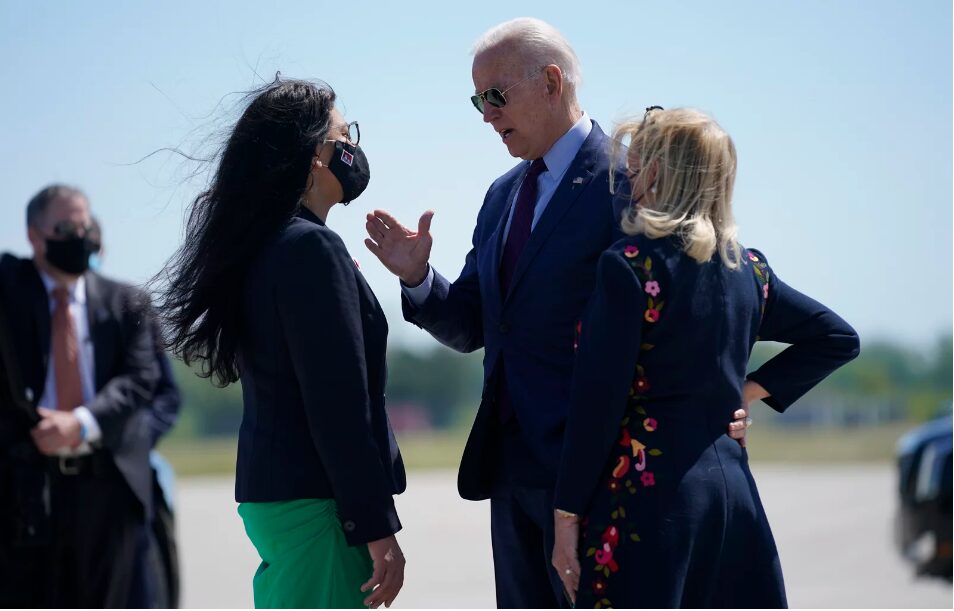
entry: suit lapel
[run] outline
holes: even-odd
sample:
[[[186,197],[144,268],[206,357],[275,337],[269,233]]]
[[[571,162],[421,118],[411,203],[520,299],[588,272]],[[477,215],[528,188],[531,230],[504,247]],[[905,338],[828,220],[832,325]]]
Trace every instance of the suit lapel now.
[[[524,171],[519,173],[508,191],[503,207],[503,211],[498,220],[492,239],[493,249],[491,261],[491,289],[496,299],[495,303],[502,303],[503,297],[500,293],[500,286],[499,271],[503,245],[503,238],[511,209],[514,204],[516,194],[529,168],[529,163]]]
[[[94,367],[94,383],[96,392],[107,382],[101,379],[109,360],[106,348],[111,344],[102,337],[105,331],[102,322],[108,315],[105,306],[105,299],[102,293],[102,287],[97,276],[93,273],[88,273],[84,275],[86,287],[86,299],[87,319],[89,334],[89,339],[92,343]]]
[[[564,175],[537,224],[532,231],[526,245],[517,262],[508,295],[512,293],[532,261],[565,214],[584,191],[594,176],[593,170],[604,142],[605,136],[599,126],[594,122],[590,133]]]
[[[50,302],[44,284],[34,264],[30,262],[24,269],[25,275],[25,286],[26,292],[30,297],[29,311],[33,324],[33,331],[41,359],[40,366],[41,376],[37,379],[41,380],[39,388],[33,389],[37,402],[42,396],[49,366],[51,347],[51,323]]]

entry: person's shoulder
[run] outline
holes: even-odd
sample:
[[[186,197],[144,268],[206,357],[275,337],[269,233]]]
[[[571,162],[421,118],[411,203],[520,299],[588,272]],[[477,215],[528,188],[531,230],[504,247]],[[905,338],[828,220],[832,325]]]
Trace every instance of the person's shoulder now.
[[[344,241],[334,230],[323,224],[316,223],[304,218],[296,216],[291,220],[282,239],[289,243],[295,248],[328,250],[345,249]]]
[[[32,260],[27,258],[22,258],[8,252],[0,253],[0,269],[9,272],[22,270],[26,265],[32,265]]]
[[[665,238],[650,238],[642,234],[636,234],[626,236],[618,240],[607,249],[606,253],[626,260],[641,259],[654,256],[666,256],[673,250],[672,240]]]
[[[106,310],[118,319],[129,319],[137,326],[142,319],[151,317],[154,313],[150,296],[145,287],[105,276],[95,272],[89,271],[83,276],[86,284],[86,293],[88,301],[91,294],[95,295],[98,304],[106,306]]]
[[[501,188],[507,188],[511,187],[515,181],[519,179],[528,166],[527,162],[522,160],[505,173],[494,180],[489,189],[489,192],[493,192]]]
[[[276,261],[279,273],[286,271],[295,275],[305,268],[314,269],[315,266],[332,267],[346,262],[353,263],[344,241],[335,231],[325,225],[314,222],[309,219],[296,216],[280,231],[274,245],[277,254]]]
[[[91,289],[107,295],[112,294],[121,295],[132,304],[141,306],[145,306],[149,302],[147,290],[143,287],[135,284],[107,276],[101,274],[97,272],[89,271],[84,276],[87,286],[87,290]]]
[[[22,258],[10,253],[2,253],[0,256],[0,280],[5,284],[9,284],[13,286],[21,286],[40,282],[40,276],[31,258]]]
[[[743,263],[748,262],[755,264],[763,264],[764,266],[768,266],[768,260],[764,252],[759,249],[741,246],[741,254]]]

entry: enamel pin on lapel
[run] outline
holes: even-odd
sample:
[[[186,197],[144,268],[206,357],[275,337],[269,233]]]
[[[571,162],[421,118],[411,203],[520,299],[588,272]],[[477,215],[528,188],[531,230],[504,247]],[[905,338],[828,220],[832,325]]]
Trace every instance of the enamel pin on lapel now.
[[[577,185],[581,185],[583,182],[583,177],[578,177],[574,178],[572,183],[574,186]]]

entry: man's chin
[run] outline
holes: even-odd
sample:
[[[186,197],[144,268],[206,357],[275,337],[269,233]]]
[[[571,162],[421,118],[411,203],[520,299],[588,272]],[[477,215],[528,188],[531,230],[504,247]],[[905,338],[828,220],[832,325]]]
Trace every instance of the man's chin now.
[[[526,153],[525,148],[521,147],[514,143],[509,142],[505,142],[505,146],[507,147],[509,153],[512,157],[526,159],[525,155]]]

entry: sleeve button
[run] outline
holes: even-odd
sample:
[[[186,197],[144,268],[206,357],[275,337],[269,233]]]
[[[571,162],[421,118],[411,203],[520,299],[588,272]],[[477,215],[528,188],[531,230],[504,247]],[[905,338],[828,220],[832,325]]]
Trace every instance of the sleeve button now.
[[[355,530],[356,526],[354,522],[350,520],[349,520],[345,522],[344,521],[343,528],[348,532],[352,532]]]

